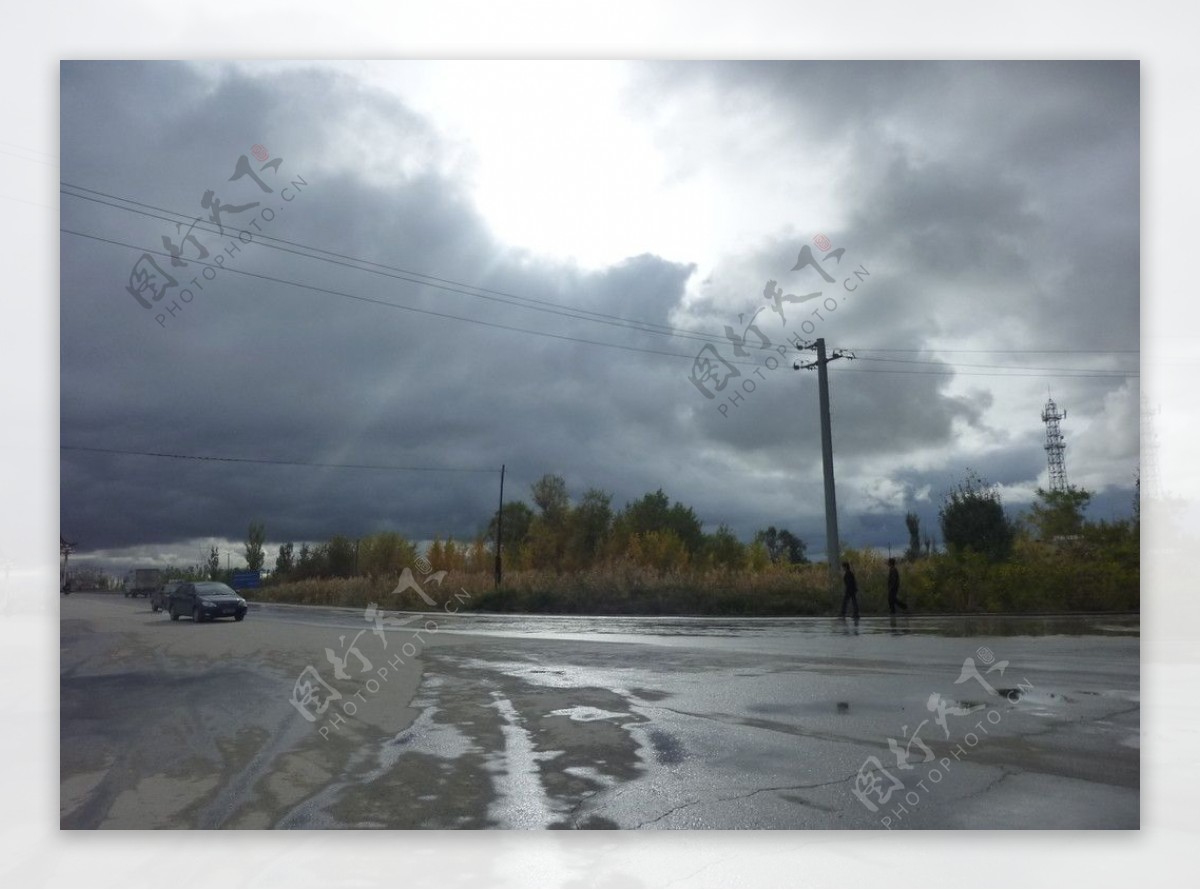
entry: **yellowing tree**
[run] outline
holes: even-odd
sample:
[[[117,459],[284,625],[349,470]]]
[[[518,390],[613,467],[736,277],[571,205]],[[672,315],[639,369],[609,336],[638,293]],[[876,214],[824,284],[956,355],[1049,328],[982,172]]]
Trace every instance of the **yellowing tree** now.
[[[453,571],[460,571],[464,569],[466,560],[466,549],[461,545],[456,544],[453,538],[448,538],[443,547],[442,561],[437,568]]]
[[[476,573],[492,571],[494,567],[494,554],[487,544],[483,536],[477,536],[472,543],[466,556],[465,565],[465,571]]]
[[[689,560],[688,550],[682,539],[672,530],[635,533],[629,536],[626,555],[636,565],[653,569],[661,573],[686,570]]]
[[[755,540],[747,549],[747,555],[748,567],[751,572],[757,573],[762,571],[772,564],[770,554],[766,545],[762,540]]]
[[[411,567],[415,562],[417,554],[414,545],[396,532],[388,531],[378,533],[362,539],[359,546],[359,563],[360,571],[370,577],[398,576],[405,567]]]
[[[426,554],[426,558],[430,563],[435,571],[444,569],[445,553],[445,548],[439,536],[435,537]]]

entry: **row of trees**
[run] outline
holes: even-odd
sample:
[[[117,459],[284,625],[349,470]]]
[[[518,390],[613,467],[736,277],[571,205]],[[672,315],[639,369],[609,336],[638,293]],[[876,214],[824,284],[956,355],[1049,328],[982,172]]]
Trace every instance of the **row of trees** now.
[[[946,495],[938,515],[945,546],[952,553],[974,552],[996,563],[1010,558],[1018,541],[1024,539],[1064,548],[1105,540],[1112,542],[1124,537],[1136,538],[1138,530],[1137,499],[1134,503],[1134,515],[1130,520],[1088,522],[1084,514],[1093,494],[1085,489],[1070,485],[1062,490],[1037,489],[1037,499],[1021,517],[1014,519],[1006,513],[997,487],[986,482],[979,474],[969,471],[964,480]],[[911,560],[920,557],[918,523],[914,514],[908,514],[910,545],[905,556]]]
[[[518,499],[503,504],[503,551],[505,568],[581,572],[618,560],[663,572],[703,569],[736,570],[808,563],[805,542],[789,531],[768,526],[746,545],[724,524],[706,535],[694,509],[671,499],[660,489],[614,511],[610,494],[592,487],[573,503],[563,477],[547,474],[531,486],[532,506]],[[326,577],[338,578],[391,576],[414,564],[418,556],[416,545],[395,532],[383,532],[356,540],[339,535],[316,545],[285,543],[279,547],[272,576],[275,581],[295,581]],[[435,570],[490,571],[494,563],[494,547],[498,517],[494,514],[485,530],[469,543],[436,537],[424,555]],[[250,523],[245,548],[246,564],[252,569],[263,569],[265,529],[262,523]]]
[[[591,487],[573,503],[563,477],[548,473],[530,487],[532,506],[521,500],[507,501],[501,510],[505,568],[577,573],[620,562],[666,573],[694,570],[759,571],[770,566],[800,566],[808,563],[806,543],[786,529],[771,526],[758,532],[745,544],[724,524],[707,534],[693,508],[671,500],[660,488],[614,511],[609,493]],[[970,470],[963,481],[945,496],[937,518],[947,554],[972,552],[993,562],[1009,559],[1019,538],[1066,547],[1083,539],[1115,541],[1136,532],[1136,516],[1132,523],[1087,523],[1083,516],[1092,494],[1075,486],[1063,491],[1038,490],[1038,500],[1021,518],[1013,519],[1005,511],[998,489]],[[285,543],[278,548],[273,577],[279,581],[332,578],[395,576],[415,563],[419,555],[416,545],[396,532],[382,532],[357,540],[338,535],[316,545]],[[424,555],[435,570],[489,572],[494,564],[494,545],[498,517],[494,514],[485,530],[468,543],[437,537]],[[935,554],[934,541],[921,533],[919,516],[909,512],[905,518],[909,541],[904,557],[911,563]],[[260,521],[249,525],[244,556],[250,569],[264,568],[266,528]],[[212,548],[206,569],[209,577],[221,577],[218,550]]]
[[[531,486],[532,507],[522,501],[505,502],[502,509],[502,542],[506,566],[578,573],[621,558],[637,565],[664,571],[679,571],[691,568],[736,570],[754,565],[807,563],[805,543],[786,529],[769,528],[759,531],[747,546],[724,524],[707,535],[693,508],[679,502],[673,503],[661,488],[614,511],[610,494],[594,487],[586,490],[577,503],[571,503],[564,478],[549,473]],[[497,518],[494,514],[485,534],[487,541],[495,541]]]
[[[412,567],[418,556],[416,546],[398,533],[387,531],[354,540],[342,535],[335,535],[329,541],[312,545],[302,543],[298,551],[292,541],[279,546],[273,577],[280,581],[327,577],[344,578],[359,576],[378,577],[398,575],[405,567]]]

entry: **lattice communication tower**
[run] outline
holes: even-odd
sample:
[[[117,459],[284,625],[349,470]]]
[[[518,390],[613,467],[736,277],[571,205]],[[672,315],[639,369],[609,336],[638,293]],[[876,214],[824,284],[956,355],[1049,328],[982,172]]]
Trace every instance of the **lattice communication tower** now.
[[[1046,439],[1044,447],[1047,453],[1049,473],[1050,491],[1065,491],[1067,487],[1064,452],[1065,444],[1060,427],[1060,421],[1066,418],[1066,410],[1060,411],[1051,397],[1046,404],[1042,413],[1042,419],[1046,426]]]

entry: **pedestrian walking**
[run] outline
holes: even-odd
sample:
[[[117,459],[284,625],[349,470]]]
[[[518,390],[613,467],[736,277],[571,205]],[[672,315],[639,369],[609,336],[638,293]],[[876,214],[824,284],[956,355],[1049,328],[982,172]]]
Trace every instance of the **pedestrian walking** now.
[[[899,599],[900,579],[895,558],[888,558],[888,578],[887,582],[888,606],[891,614],[895,616],[897,606],[908,612],[908,605],[903,601]]]
[[[859,608],[857,600],[857,585],[855,576],[848,562],[843,562],[842,565],[844,572],[843,577],[845,589],[841,610],[841,617],[843,620],[846,616],[847,604],[853,604],[853,617],[856,623],[859,619]]]

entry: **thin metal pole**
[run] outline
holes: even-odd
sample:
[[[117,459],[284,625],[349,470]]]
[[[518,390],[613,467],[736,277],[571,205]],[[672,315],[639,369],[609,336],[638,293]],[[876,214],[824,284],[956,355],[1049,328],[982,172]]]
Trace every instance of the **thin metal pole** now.
[[[499,507],[497,517],[496,548],[495,565],[495,585],[498,588],[502,582],[502,529],[503,503],[503,494],[505,471],[505,465],[502,464],[500,479],[500,490]]]

